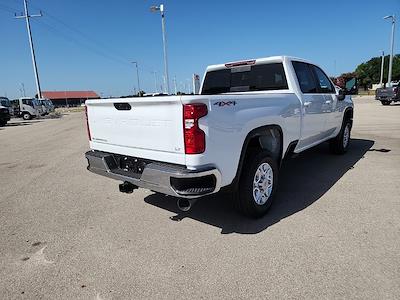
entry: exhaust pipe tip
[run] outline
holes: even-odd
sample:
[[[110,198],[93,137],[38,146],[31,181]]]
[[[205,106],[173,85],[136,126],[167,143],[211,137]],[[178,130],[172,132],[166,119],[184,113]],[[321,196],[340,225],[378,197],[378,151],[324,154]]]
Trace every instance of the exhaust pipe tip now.
[[[178,209],[184,212],[186,212],[190,210],[193,204],[191,200],[183,198],[179,198],[177,201],[177,205]]]
[[[125,181],[125,182],[119,185],[119,188],[120,192],[124,193],[128,193],[128,194],[133,192],[134,190],[138,188],[137,186],[129,182]]]

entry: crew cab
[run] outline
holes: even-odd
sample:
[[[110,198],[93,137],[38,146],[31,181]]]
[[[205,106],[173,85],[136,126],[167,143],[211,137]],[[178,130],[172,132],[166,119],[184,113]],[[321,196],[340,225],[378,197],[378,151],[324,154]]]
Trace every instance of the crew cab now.
[[[91,150],[85,154],[88,161],[88,171],[121,181],[120,192],[130,192],[139,187],[177,197],[180,210],[189,210],[194,201],[203,196],[216,193],[222,189],[231,191],[237,208],[244,214],[251,217],[259,217],[265,214],[273,201],[282,160],[292,153],[298,153],[328,140],[332,151],[343,155],[349,147],[353,115],[353,104],[351,98],[336,88],[321,67],[302,59],[285,56],[277,56],[208,66],[198,95],[86,100],[87,128]]]
[[[391,102],[396,102],[400,101],[400,93],[398,85],[398,83],[392,83],[392,85],[388,87],[380,88],[376,89],[375,99],[379,101],[381,101],[382,105],[390,105]]]

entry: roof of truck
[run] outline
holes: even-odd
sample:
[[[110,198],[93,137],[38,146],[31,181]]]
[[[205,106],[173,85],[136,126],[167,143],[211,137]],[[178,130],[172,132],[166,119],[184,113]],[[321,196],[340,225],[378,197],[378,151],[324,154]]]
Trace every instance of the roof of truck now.
[[[282,62],[286,60],[295,61],[300,61],[308,63],[312,63],[304,59],[292,56],[280,55],[282,56],[273,56],[261,58],[251,59],[247,59],[238,61],[228,62],[227,63],[211,65],[207,67],[207,71],[211,71],[216,70],[223,69],[235,66],[246,65],[251,65],[263,63],[278,62]]]

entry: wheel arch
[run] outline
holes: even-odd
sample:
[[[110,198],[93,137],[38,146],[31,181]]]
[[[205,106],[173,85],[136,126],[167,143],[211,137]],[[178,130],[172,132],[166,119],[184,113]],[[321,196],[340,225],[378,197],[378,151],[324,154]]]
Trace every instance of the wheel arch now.
[[[230,186],[237,186],[243,169],[244,163],[249,154],[257,153],[260,151],[267,151],[271,153],[271,157],[276,160],[279,166],[282,159],[283,151],[283,131],[280,125],[272,124],[274,125],[267,125],[259,127],[254,129],[249,132],[244,140],[242,147],[237,169],[235,176]]]
[[[344,112],[343,120],[347,119],[351,120],[350,121],[352,125],[353,123],[354,110],[353,107],[347,107]]]

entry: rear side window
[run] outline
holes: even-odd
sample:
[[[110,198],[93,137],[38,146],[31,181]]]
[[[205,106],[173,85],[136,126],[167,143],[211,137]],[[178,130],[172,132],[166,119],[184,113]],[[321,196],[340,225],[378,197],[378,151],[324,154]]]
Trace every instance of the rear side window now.
[[[301,91],[304,93],[317,93],[318,91],[316,82],[309,64],[298,62],[293,61],[293,65],[300,87]]]
[[[247,65],[238,67],[207,72],[203,85],[202,94],[209,95],[214,94],[234,92],[260,91],[271,90],[277,90],[288,89],[287,81],[282,63],[271,63],[269,64],[263,64],[251,66]]]

